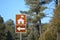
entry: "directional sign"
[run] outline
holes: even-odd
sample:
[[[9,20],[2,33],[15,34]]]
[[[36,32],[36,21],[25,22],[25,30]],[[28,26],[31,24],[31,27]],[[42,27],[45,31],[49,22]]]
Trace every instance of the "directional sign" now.
[[[17,14],[16,17],[16,26],[15,31],[18,32],[26,32],[26,15],[24,14]]]

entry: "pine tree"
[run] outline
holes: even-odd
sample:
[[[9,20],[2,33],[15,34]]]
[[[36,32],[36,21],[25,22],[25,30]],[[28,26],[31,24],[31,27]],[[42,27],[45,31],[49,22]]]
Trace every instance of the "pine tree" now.
[[[39,40],[60,40],[60,5],[58,5],[54,11],[54,15],[49,25],[48,26],[47,30],[42,34]],[[57,34],[58,31],[58,36]]]
[[[29,5],[30,9],[29,11],[31,15],[29,15],[35,17],[33,18],[32,18],[31,22],[36,25],[35,27],[37,28],[39,33],[41,34],[41,18],[43,18],[45,16],[42,11],[46,8],[40,5],[41,1],[40,3],[39,0],[25,0],[27,5]],[[34,13],[35,11],[35,15]],[[40,23],[37,23],[38,22]],[[38,24],[39,24],[39,25],[38,26]]]
[[[25,0],[26,4],[26,6],[27,4],[30,9],[29,12],[30,12],[30,16],[34,16],[34,17],[31,22],[32,22],[37,26],[35,26],[38,30],[38,31],[41,35],[42,31],[41,24],[41,19],[46,16],[45,15],[43,12],[44,8],[45,9],[47,8],[41,5],[51,2],[53,0]],[[29,19],[31,19],[30,17]],[[34,13],[35,13],[35,14],[34,15]]]
[[[27,6],[28,5],[29,8],[31,9],[27,11],[20,11],[21,13],[24,13],[27,14],[27,33],[26,34],[27,34],[27,38],[26,35],[25,36],[26,39],[28,38],[29,40],[33,40],[34,39],[34,40],[38,40],[40,34],[41,34],[42,30],[41,30],[41,20],[42,18],[45,17],[45,14],[42,11],[47,8],[41,5],[44,4],[49,1],[48,0],[42,1],[41,2],[39,0],[25,0]],[[28,31],[28,30],[33,30],[34,29],[34,31]],[[35,32],[33,33],[33,32]],[[35,34],[35,33],[37,33]],[[28,34],[27,33],[28,33]],[[29,36],[30,35],[30,36]],[[34,37],[34,38],[33,38]]]
[[[7,40],[13,40],[14,30],[13,26],[14,28],[14,24],[12,20],[10,18],[7,22],[6,20],[5,26],[6,25],[7,36]],[[12,32],[12,30],[13,30],[13,31]]]
[[[5,24],[6,26],[7,36],[7,40],[19,40],[20,38],[19,39],[19,34],[15,33],[15,25],[13,20],[12,19],[8,19],[10,20],[7,20]]]
[[[7,37],[6,33],[6,29],[4,28],[6,28],[4,22],[3,17],[0,16],[0,40],[6,40],[6,35]]]

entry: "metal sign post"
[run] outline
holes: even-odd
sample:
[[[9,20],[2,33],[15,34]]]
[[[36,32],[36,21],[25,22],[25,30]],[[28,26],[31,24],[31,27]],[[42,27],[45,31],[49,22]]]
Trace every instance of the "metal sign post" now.
[[[22,33],[20,31],[20,40],[22,40]]]

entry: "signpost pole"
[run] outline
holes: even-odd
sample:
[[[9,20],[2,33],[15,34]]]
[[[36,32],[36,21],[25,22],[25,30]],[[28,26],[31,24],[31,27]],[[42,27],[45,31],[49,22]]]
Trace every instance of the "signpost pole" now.
[[[22,33],[20,31],[20,40],[22,40]]]

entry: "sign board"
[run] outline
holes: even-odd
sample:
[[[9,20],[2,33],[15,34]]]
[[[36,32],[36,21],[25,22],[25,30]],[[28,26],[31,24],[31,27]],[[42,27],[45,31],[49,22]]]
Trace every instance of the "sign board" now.
[[[26,32],[26,15],[24,14],[17,14],[16,17],[16,24],[15,31],[18,33],[22,32]]]

